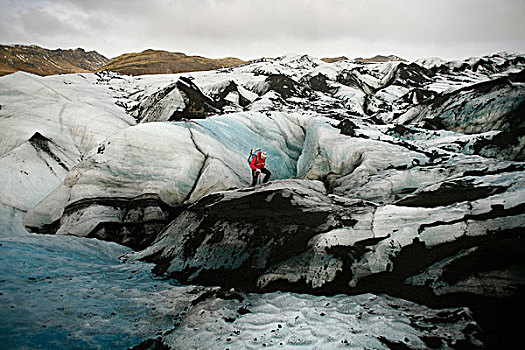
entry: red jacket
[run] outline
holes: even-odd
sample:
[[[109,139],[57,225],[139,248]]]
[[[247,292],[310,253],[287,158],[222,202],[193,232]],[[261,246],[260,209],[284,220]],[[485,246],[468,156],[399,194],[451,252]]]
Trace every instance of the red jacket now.
[[[256,169],[260,169],[264,167],[265,165],[265,159],[262,159],[261,156],[261,152],[259,152],[252,160],[250,164],[251,169],[255,170]]]

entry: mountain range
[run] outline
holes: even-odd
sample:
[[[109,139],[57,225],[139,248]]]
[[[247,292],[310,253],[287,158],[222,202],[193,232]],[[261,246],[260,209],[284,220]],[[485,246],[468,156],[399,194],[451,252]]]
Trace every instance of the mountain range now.
[[[188,56],[183,53],[147,49],[139,53],[126,53],[112,59],[109,59],[95,51],[86,52],[83,48],[64,50],[60,49],[52,50],[33,45],[29,46],[21,45],[0,45],[0,76],[19,71],[23,71],[43,76],[58,74],[92,72],[107,70],[129,75],[160,74],[170,74],[197,71],[213,70],[223,68],[229,68],[247,63],[247,61],[232,57],[217,59],[208,58],[200,56]],[[405,61],[397,56],[377,56],[370,58],[357,58],[356,60],[362,62],[372,62]],[[330,63],[349,59],[344,56],[330,58],[322,58],[323,61]]]
[[[50,75],[68,73],[77,73],[94,71],[100,68],[110,61],[107,58],[95,51],[91,51],[87,52],[81,48],[66,50],[59,49],[51,50],[43,48],[33,45],[29,46],[21,45],[0,45],[0,76],[12,73],[18,71],[23,71],[43,76]]]

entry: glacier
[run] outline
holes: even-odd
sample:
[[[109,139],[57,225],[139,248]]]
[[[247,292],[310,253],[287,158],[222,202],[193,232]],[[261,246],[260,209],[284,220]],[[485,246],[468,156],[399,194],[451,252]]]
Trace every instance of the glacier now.
[[[523,294],[524,158],[523,120],[525,55],[504,53],[459,61],[423,59],[412,62],[361,63],[349,60],[329,64],[307,55],[288,55],[215,71],[136,77],[106,72],[40,77],[20,72],[0,78],[0,162],[3,181],[0,185],[1,327],[0,341],[14,348],[34,347],[133,348],[273,347],[436,348],[497,348],[512,343],[512,318]],[[251,188],[247,156],[255,145],[268,152],[267,166],[273,174],[269,183]]]

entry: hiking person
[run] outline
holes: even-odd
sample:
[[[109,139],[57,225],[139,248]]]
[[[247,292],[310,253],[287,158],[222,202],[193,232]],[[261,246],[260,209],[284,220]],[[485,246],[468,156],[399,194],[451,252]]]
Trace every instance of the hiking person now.
[[[251,186],[255,186],[257,182],[258,176],[259,178],[261,172],[265,174],[265,176],[262,182],[265,183],[270,179],[271,173],[268,169],[265,168],[265,163],[267,155],[266,152],[261,152],[260,148],[256,148],[251,151],[249,158],[249,163],[252,170],[252,182]]]

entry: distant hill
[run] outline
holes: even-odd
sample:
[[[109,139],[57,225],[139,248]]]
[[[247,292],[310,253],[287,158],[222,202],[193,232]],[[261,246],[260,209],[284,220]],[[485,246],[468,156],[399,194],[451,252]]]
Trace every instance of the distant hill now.
[[[87,72],[96,70],[108,62],[109,60],[104,56],[95,51],[91,51],[87,52],[81,48],[64,50],[60,49],[52,50],[33,45],[29,46],[23,45],[0,45],[0,76],[12,73],[18,71],[25,71],[43,76],[64,73],[70,73]]]
[[[339,61],[348,60],[348,58],[344,56],[338,56],[340,57],[325,58],[321,58],[321,60],[327,63],[334,63]]]
[[[375,62],[373,63],[381,62],[400,61],[406,62],[407,60],[404,59],[394,55],[384,56],[380,55],[376,55],[376,56],[369,58],[356,58],[353,60],[360,62]]]
[[[233,67],[247,62],[231,57],[219,59],[214,59],[198,56],[188,56],[182,53],[162,51],[163,50],[146,50],[139,53],[127,53],[114,58],[98,70],[109,70],[120,73],[133,75],[156,74],[169,74],[196,71],[214,70],[216,69]]]
[[[60,49],[52,50],[33,45],[0,45],[0,76],[19,71],[23,71],[43,76],[66,73],[77,73],[107,70],[129,75],[166,74],[212,70],[232,67],[247,63],[240,59],[231,57],[215,59],[198,56],[189,56],[183,53],[149,49],[139,53],[126,53],[110,60],[96,51],[87,52],[81,48],[64,50]],[[385,56],[377,55],[370,58],[357,58],[353,61],[367,63],[365,62],[407,61],[394,55]],[[344,56],[336,57],[322,58],[323,62],[332,63],[349,59]]]

